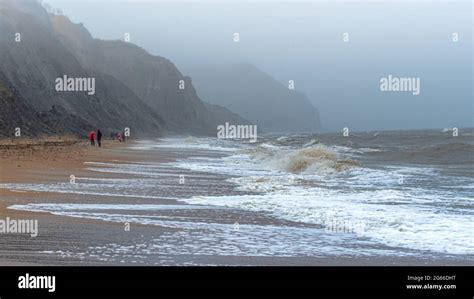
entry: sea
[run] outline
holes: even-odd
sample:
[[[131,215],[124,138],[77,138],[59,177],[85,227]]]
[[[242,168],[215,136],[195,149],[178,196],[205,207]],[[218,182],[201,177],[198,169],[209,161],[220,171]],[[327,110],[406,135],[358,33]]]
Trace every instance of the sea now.
[[[249,141],[187,136],[136,141],[128,145],[126,151],[148,157],[168,157],[164,159],[101,161],[89,161],[84,166],[95,175],[78,177],[75,185],[67,181],[29,184],[3,184],[2,188],[81,195],[83,202],[13,204],[12,209],[46,212],[57,215],[118,222],[128,222],[176,229],[134,247],[131,253],[146,259],[146,254],[283,257],[410,257],[415,259],[423,257],[464,257],[468,263],[474,264],[474,129],[460,129],[456,135],[451,129],[429,130],[356,132],[346,136],[340,133],[310,134],[276,134],[259,136],[256,142]],[[89,250],[99,256],[127,249],[119,244],[107,244]],[[88,200],[88,196],[103,198],[100,202]]]

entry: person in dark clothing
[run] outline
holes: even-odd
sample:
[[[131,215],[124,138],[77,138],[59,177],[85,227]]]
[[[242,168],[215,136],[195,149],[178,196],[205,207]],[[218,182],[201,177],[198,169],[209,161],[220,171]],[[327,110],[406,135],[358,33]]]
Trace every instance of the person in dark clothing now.
[[[99,147],[101,147],[101,142],[102,134],[100,130],[97,130],[97,134],[96,136],[97,142]]]

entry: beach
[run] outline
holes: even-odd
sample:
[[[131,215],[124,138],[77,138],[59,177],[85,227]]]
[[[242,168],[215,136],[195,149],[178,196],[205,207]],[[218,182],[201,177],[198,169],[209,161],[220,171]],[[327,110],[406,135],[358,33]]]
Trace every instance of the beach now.
[[[226,174],[214,171],[209,163],[206,169],[187,167],[177,167],[176,163],[225,159],[231,154],[229,148],[209,147],[198,139],[181,138],[178,147],[166,145],[172,141],[128,141],[124,144],[114,140],[104,140],[102,148],[91,147],[86,140],[64,137],[26,140],[3,140],[0,144],[1,161],[0,174],[0,219],[38,219],[39,233],[36,238],[26,234],[2,234],[0,240],[0,265],[143,265],[183,266],[206,265],[306,266],[379,265],[473,265],[474,259],[470,254],[441,253],[430,249],[429,254],[418,249],[380,243],[364,236],[355,238],[352,234],[330,232],[318,223],[279,216],[262,208],[256,209],[215,204],[208,198],[235,198],[262,195],[262,189],[242,190],[238,184],[240,166],[236,164],[233,172]]]

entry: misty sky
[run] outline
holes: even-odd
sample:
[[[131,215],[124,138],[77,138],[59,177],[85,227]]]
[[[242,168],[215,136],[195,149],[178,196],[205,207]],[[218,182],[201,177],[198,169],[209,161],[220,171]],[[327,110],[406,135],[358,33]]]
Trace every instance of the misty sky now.
[[[75,22],[82,22],[95,37],[103,39],[122,39],[125,32],[131,33],[131,41],[143,47],[153,54],[170,58],[181,70],[198,65],[241,63],[252,63],[286,85],[289,80],[295,80],[296,89],[305,93],[320,111],[323,127],[337,131],[345,127],[355,130],[466,127],[474,127],[472,39],[472,2],[390,2],[362,2],[356,1],[331,3],[327,1],[302,2],[280,1],[238,2],[183,1],[177,2],[149,1],[87,1],[47,0],[54,8],[59,8]],[[379,80],[389,75],[421,78],[421,94],[415,97],[409,92],[380,92]],[[240,43],[235,43],[232,36],[237,31],[240,35]],[[343,33],[349,33],[349,42],[343,42]],[[458,33],[459,41],[453,42],[453,33]]]

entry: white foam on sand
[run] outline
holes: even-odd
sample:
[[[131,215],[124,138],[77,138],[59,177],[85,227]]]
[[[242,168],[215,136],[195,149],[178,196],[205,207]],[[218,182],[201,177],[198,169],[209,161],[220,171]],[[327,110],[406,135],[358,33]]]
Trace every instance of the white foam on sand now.
[[[180,199],[192,208],[202,207],[233,208],[267,213],[281,219],[309,224],[321,225],[328,230],[283,227],[274,229],[278,231],[278,237],[268,227],[248,226],[247,235],[239,237],[249,252],[273,249],[276,254],[289,255],[301,253],[322,252],[326,249],[343,254],[351,253],[355,249],[345,245],[351,242],[371,242],[391,246],[394,252],[406,253],[406,249],[449,254],[474,255],[474,229],[472,196],[466,196],[449,187],[447,181],[434,169],[428,167],[382,166],[378,168],[367,168],[350,159],[374,151],[366,149],[353,150],[345,147],[331,147],[312,141],[299,148],[270,144],[248,145],[209,138],[201,139],[191,138],[187,140],[177,139],[167,139],[160,143],[150,141],[139,143],[136,148],[143,150],[162,148],[181,150],[225,153],[224,157],[192,157],[162,164],[124,163],[88,163],[92,171],[142,175],[146,178],[123,181],[118,185],[108,180],[101,180],[96,185],[92,180],[84,179],[84,183],[73,185],[66,183],[40,184],[1,184],[0,188],[77,194],[153,198],[168,198],[149,195],[157,183],[150,179],[177,175],[181,168],[202,173],[203,178],[208,173],[225,175],[228,180],[236,185],[237,190],[247,194],[228,196],[198,196]],[[127,210],[153,211],[167,208],[159,205],[118,205],[110,211],[110,205],[45,205],[14,206],[16,208],[51,212],[60,215],[120,222],[126,220],[140,223],[192,229],[198,228],[211,229],[217,234],[213,237],[204,234],[197,237],[184,233],[198,244],[199,239],[210,247],[220,242],[217,236],[228,236],[231,225],[178,221],[150,215],[126,215]],[[233,243],[229,243],[227,249],[220,247],[208,252],[229,253]],[[325,239],[319,242],[330,242],[316,248],[313,243],[323,233]],[[472,180],[466,180],[466,191],[472,185]],[[341,225],[347,228],[342,234],[338,230]],[[426,185],[435,181],[437,188]],[[369,254],[371,249],[364,249],[363,254]],[[160,191],[169,187],[159,185]],[[182,204],[176,209],[185,209]],[[300,248],[301,252],[291,252]],[[238,250],[240,255],[247,253]],[[276,238],[271,241],[264,238]]]
[[[396,251],[387,248],[381,249],[366,240],[359,241],[355,240],[348,234],[341,234],[336,236],[317,228],[250,224],[240,223],[237,229],[235,223],[227,223],[204,222],[191,216],[187,217],[165,216],[152,213],[158,211],[180,209],[195,209],[212,208],[199,205],[128,205],[96,204],[71,204],[53,203],[46,204],[15,205],[8,208],[12,209],[51,213],[55,215],[98,220],[121,223],[136,223],[177,229],[179,230],[170,232],[165,231],[159,234],[157,239],[147,240],[142,244],[135,244],[127,248],[119,244],[109,244],[99,247],[90,247],[90,252],[84,255],[104,258],[116,256],[123,258],[123,254],[130,254],[130,260],[136,260],[140,254],[145,257],[149,254],[188,255],[243,256],[309,256],[313,257],[318,256],[326,257],[330,255],[372,256],[377,255],[397,255]],[[404,255],[413,255],[413,253],[405,252]]]
[[[234,152],[238,150],[235,143],[231,141],[214,138],[202,138],[188,137],[186,138],[167,138],[161,139],[157,141],[150,140],[142,141],[138,141],[130,148],[141,150],[150,150],[162,148],[174,149],[183,150],[198,150],[220,152]]]
[[[114,187],[114,185],[107,189],[105,184],[78,183],[74,184],[68,183],[50,183],[48,184],[0,184],[0,188],[22,191],[45,192],[50,192],[66,194],[91,195],[98,196],[116,197],[135,198],[154,199],[175,200],[179,199],[178,197],[160,196],[134,193],[123,189],[127,186],[120,186],[123,188]]]
[[[100,211],[104,210],[111,211],[119,210],[124,211],[152,211],[173,210],[194,209],[192,210],[201,209],[208,209],[214,207],[201,205],[191,205],[179,204],[181,205],[171,204],[167,205],[161,204],[100,204],[82,204],[60,203],[42,203],[40,204],[12,205],[8,207],[8,209],[29,211],[52,212],[79,211]]]
[[[187,159],[176,162],[175,166],[198,171],[212,172],[238,176],[228,180],[236,184],[239,191],[257,192],[262,194],[213,197],[192,197],[182,201],[192,204],[203,204],[265,212],[282,219],[328,226],[335,223],[354,224],[364,224],[364,236],[389,246],[451,254],[474,254],[474,229],[471,200],[455,193],[421,188],[415,184],[427,178],[432,179],[438,175],[435,169],[424,167],[386,167],[382,169],[370,169],[354,163],[340,163],[349,160],[347,155],[375,152],[380,150],[365,149],[354,151],[344,148],[330,147],[313,143],[302,149],[288,147],[260,146],[244,149],[228,157],[204,159]],[[456,213],[452,213],[451,205],[471,206],[470,210],[456,207]],[[301,183],[309,180],[310,184]]]
[[[266,212],[279,218],[306,223],[320,224],[330,229],[334,226],[347,225],[346,230],[351,231],[354,227],[363,225],[363,232],[353,231],[359,236],[365,236],[382,243],[391,246],[427,251],[455,254],[474,254],[474,244],[472,215],[454,214],[444,213],[429,206],[412,204],[406,205],[407,199],[415,197],[405,192],[394,190],[364,191],[343,193],[320,188],[314,188],[305,190],[298,188],[273,191],[264,195],[248,195],[213,197],[194,197],[183,201],[190,204],[200,204],[242,209],[254,211]],[[427,201],[419,197],[418,201]]]

